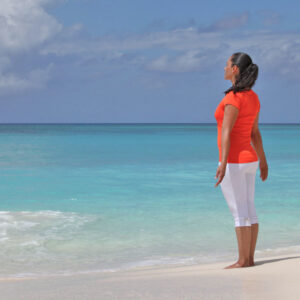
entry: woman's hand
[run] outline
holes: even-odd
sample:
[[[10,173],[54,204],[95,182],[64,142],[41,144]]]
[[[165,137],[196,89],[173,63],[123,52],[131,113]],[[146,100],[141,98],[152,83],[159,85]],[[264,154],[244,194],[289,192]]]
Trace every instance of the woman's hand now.
[[[218,180],[216,184],[215,185],[216,188],[222,181],[225,175],[226,168],[226,164],[222,164],[222,163],[218,166],[215,178],[216,180],[218,177]]]
[[[268,165],[266,160],[261,160],[259,164],[260,172],[260,178],[263,180],[261,181],[265,181],[267,179],[268,173]]]

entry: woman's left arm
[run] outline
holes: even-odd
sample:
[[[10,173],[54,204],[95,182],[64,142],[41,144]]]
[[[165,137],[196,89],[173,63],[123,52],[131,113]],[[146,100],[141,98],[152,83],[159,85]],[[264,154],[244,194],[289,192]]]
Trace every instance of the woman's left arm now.
[[[230,104],[226,104],[224,110],[224,114],[222,126],[221,139],[221,146],[222,156],[221,154],[222,159],[221,163],[218,167],[215,178],[218,179],[217,184],[216,182],[215,187],[219,185],[223,179],[225,175],[225,173],[227,162],[230,146],[230,134],[238,116],[239,110],[236,106]]]

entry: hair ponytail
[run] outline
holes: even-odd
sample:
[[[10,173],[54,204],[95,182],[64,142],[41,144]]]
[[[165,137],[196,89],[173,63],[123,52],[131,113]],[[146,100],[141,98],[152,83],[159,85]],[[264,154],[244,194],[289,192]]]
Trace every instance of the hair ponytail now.
[[[236,79],[235,84],[224,92],[226,94],[230,92],[231,91],[235,92],[234,93],[251,89],[255,82],[258,76],[258,70],[259,70],[257,65],[252,63],[252,60],[248,54],[240,52],[233,54],[231,59],[232,63],[232,66],[236,65],[239,69],[239,74]]]

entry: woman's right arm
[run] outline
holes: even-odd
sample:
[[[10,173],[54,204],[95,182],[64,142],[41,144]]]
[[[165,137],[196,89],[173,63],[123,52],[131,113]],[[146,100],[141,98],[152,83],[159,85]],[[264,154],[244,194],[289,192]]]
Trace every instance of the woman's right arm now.
[[[266,158],[263,147],[262,138],[259,130],[258,123],[259,116],[259,112],[258,111],[256,118],[255,118],[251,134],[251,141],[254,148],[259,158],[260,164],[259,163],[260,171],[260,176],[262,180],[263,181],[267,179],[268,173],[268,166]]]

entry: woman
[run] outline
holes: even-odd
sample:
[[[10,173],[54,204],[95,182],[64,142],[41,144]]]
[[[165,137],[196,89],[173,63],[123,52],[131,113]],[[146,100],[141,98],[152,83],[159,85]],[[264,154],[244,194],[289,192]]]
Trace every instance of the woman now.
[[[258,96],[251,88],[254,85],[258,75],[258,69],[257,65],[252,63],[252,60],[248,54],[238,52],[232,55],[228,60],[225,69],[224,79],[232,81],[232,85],[229,89],[225,91],[225,96],[218,106],[215,113],[215,117],[217,121],[218,132],[219,163],[215,178],[218,179],[215,187],[220,184],[222,192],[227,202],[234,219],[239,252],[239,258],[237,262],[225,269],[254,266],[254,255],[258,232],[258,220],[256,214],[254,203],[255,179],[256,171],[259,165],[261,180],[266,181],[268,174],[268,166],[263,147],[261,135],[258,126],[260,103]]]

